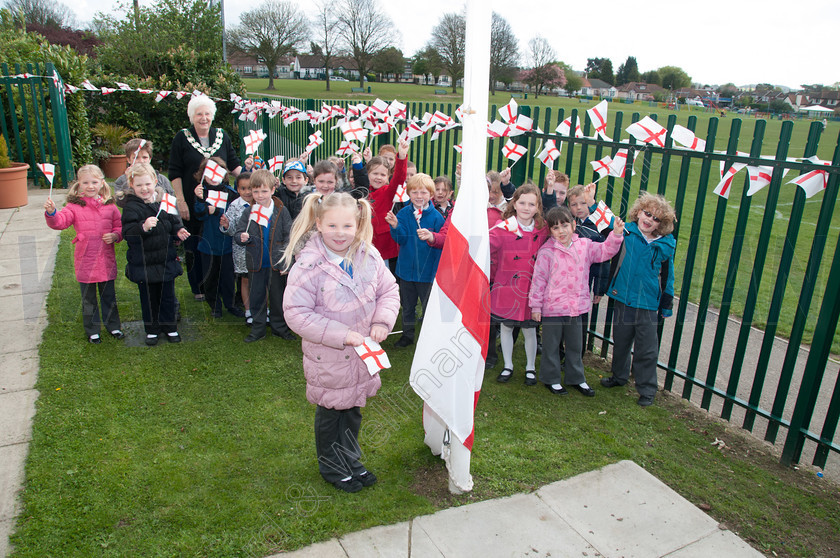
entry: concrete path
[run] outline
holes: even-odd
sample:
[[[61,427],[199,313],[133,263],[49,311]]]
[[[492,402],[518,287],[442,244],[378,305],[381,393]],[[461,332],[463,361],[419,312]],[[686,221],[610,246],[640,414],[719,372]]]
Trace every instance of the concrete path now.
[[[279,554],[272,558],[371,558],[376,557],[469,558],[534,556],[539,557],[635,557],[704,558],[710,556],[725,556],[729,558],[763,557],[760,553],[632,461],[625,461],[543,487],[535,492],[448,509],[399,524],[368,529],[289,553]]]
[[[0,368],[0,557],[6,556],[10,551],[8,539],[14,527],[15,518],[19,512],[18,494],[23,485],[25,460],[27,456],[38,392],[34,389],[39,365],[38,348],[47,321],[45,303],[51,284],[60,232],[47,228],[43,216],[43,204],[48,196],[46,190],[29,190],[29,204],[19,209],[0,209],[0,306],[5,317],[0,323],[0,358],[3,364]],[[53,197],[57,205],[63,206],[65,193],[55,191]]]

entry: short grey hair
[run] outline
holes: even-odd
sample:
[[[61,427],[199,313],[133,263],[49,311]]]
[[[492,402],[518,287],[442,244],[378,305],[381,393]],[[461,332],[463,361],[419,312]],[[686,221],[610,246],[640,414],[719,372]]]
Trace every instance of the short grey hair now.
[[[205,95],[197,95],[192,97],[188,104],[187,112],[191,123],[192,123],[195,115],[199,108],[208,108],[211,113],[211,118],[214,118],[216,113],[217,108],[215,103],[212,99]]]

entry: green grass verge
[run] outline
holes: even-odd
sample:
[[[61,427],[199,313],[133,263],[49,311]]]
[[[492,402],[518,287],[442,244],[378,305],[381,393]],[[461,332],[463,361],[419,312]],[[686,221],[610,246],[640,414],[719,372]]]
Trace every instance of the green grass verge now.
[[[180,345],[134,348],[108,338],[99,347],[86,343],[81,325],[78,289],[73,278],[69,232],[63,232],[53,284],[48,300],[49,323],[40,349],[39,398],[27,468],[22,510],[13,540],[16,556],[262,556],[303,546],[367,527],[398,522],[444,508],[526,491],[627,458],[636,462],[761,550],[781,556],[828,556],[840,549],[840,496],[836,487],[807,472],[781,468],[763,447],[672,397],[660,397],[656,406],[641,410],[629,389],[600,390],[593,400],[573,394],[561,399],[546,390],[522,386],[520,374],[512,384],[497,384],[489,372],[478,404],[472,469],[476,490],[458,498],[447,494],[444,465],[422,445],[421,403],[408,386],[411,351],[394,349],[391,340],[385,343],[394,367],[383,374],[383,388],[364,411],[361,443],[365,462],[381,479],[375,487],[352,496],[339,492],[319,479],[314,451],[313,407],[305,401],[299,343],[271,338],[248,346],[241,343],[248,330],[237,320],[207,318],[207,305],[194,302],[183,278],[178,280],[187,341]],[[118,300],[123,321],[140,319],[135,285],[118,279]],[[590,383],[597,384],[599,371],[591,366],[587,371]],[[709,444],[717,438],[727,441],[724,451]],[[524,361],[521,346],[516,346],[515,363]],[[117,261],[125,262],[121,244]]]

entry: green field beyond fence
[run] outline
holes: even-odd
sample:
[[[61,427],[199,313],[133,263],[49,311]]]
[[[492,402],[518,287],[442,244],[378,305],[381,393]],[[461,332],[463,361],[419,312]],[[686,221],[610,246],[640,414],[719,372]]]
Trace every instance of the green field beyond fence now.
[[[513,183],[531,180],[541,185],[548,168],[535,158],[545,140],[553,139],[563,152],[553,167],[570,175],[572,184],[585,184],[598,178],[589,163],[627,147],[637,152],[634,175],[600,180],[597,194],[623,219],[641,189],[665,195],[677,209],[676,307],[669,353],[662,352],[660,366],[667,371],[666,388],[673,389],[677,378],[687,399],[698,386],[701,406],[708,409],[714,399],[723,405],[721,415],[729,419],[735,406],[743,411],[743,425],[752,431],[759,417],[766,425],[765,438],[775,442],[779,426],[791,427],[790,452],[798,457],[804,439],[817,443],[816,462],[824,465],[827,448],[839,449],[832,443],[840,410],[840,397],[832,397],[833,385],[821,389],[829,353],[840,354],[840,336],[836,333],[840,268],[835,273],[832,264],[840,255],[837,247],[840,216],[834,213],[840,169],[840,139],[836,122],[825,128],[821,122],[720,118],[705,112],[672,111],[656,106],[610,103],[607,130],[613,142],[588,138],[594,129],[585,111],[598,101],[563,100],[571,108],[519,105],[519,112],[533,118],[535,130],[514,140],[528,147],[528,153],[513,166]],[[263,114],[255,123],[242,123],[240,133],[259,126],[269,135],[261,151],[265,157],[281,154],[291,158],[300,154],[314,130],[319,129],[326,141],[312,153],[312,160],[324,159],[334,153],[343,139],[333,120],[316,127],[305,121],[284,126],[280,117],[272,119]],[[452,147],[460,143],[460,130],[456,128],[431,141],[430,132],[412,142],[409,157],[422,173],[453,176],[459,155]],[[735,162],[773,167],[772,183],[751,197],[745,196],[750,181],[745,168],[736,175],[729,201],[712,193],[720,178],[721,162],[727,167]],[[801,188],[787,182],[818,167],[811,163],[788,159],[815,156],[834,163],[820,168],[829,172],[828,188],[807,200]],[[624,131],[625,127],[649,115],[670,130],[664,147],[639,144]],[[687,127],[708,143],[703,153],[672,146],[670,132],[677,123]],[[373,100],[375,93],[353,101],[280,98],[270,99],[303,110],[320,110],[323,104],[343,106]],[[611,305],[604,320],[593,321],[589,346],[606,357],[610,334]],[[437,111],[454,116],[456,102],[413,102],[398,99],[407,104],[409,117]],[[780,371],[775,377],[766,374],[776,334],[791,340]],[[487,169],[501,170],[509,165],[500,150],[508,138],[488,139]],[[553,131],[569,115],[583,123],[584,138],[562,137]],[[800,343],[812,345],[805,375],[795,390],[792,386]],[[822,432],[814,433],[808,430],[817,398],[821,407]],[[394,131],[370,139],[372,147],[394,142],[403,125],[397,125]],[[757,363],[745,358],[745,348],[761,345]],[[724,342],[738,338],[734,354],[721,356]],[[704,331],[709,310],[719,317],[714,330]],[[488,121],[498,119],[497,105],[491,105]],[[498,94],[503,106],[510,98]],[[688,354],[687,366],[678,364]],[[727,323],[730,316],[738,318],[736,323]]]

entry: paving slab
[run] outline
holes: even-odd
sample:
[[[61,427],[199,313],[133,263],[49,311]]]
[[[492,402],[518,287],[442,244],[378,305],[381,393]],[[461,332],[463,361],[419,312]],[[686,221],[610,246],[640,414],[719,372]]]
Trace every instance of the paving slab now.
[[[57,238],[57,232],[45,227],[44,228],[25,232],[5,232],[0,239],[0,251],[4,251],[8,248],[18,246],[29,249],[33,246],[44,243],[49,244],[55,243]]]
[[[0,395],[0,447],[27,442],[31,439],[32,422],[35,412],[35,402],[39,394],[36,390],[28,390],[8,393]]]
[[[348,556],[337,539],[331,539],[331,540],[315,544],[290,553],[276,554],[266,558],[287,558],[291,557],[298,558],[348,558]]]
[[[0,296],[0,308],[2,308],[4,318],[13,321],[24,321],[27,325],[40,320],[43,321],[47,319],[47,312],[45,304],[46,292],[40,293],[27,294],[22,296],[10,296],[6,297]]]
[[[737,558],[764,558],[763,554],[754,549],[732,532],[727,530],[719,530],[719,531],[674,552],[667,555],[667,558],[703,558],[714,557]]]
[[[25,351],[37,348],[41,341],[43,332],[48,322],[47,317],[43,316],[36,319],[20,319],[5,321],[0,321],[0,337],[3,341],[3,353],[11,353]]]
[[[18,491],[21,489],[24,477],[24,465],[27,453],[27,444],[23,443],[0,447],[0,521],[13,520],[17,514],[19,504],[17,498]]]
[[[347,535],[340,539],[340,543],[349,558],[409,558],[409,545],[410,523],[404,522],[398,524],[375,527]],[[422,554],[414,554],[418,556],[425,556]]]
[[[27,232],[46,229],[49,228],[43,216],[43,209],[41,209],[39,219],[35,215],[31,215],[21,212],[21,214],[12,219],[7,223],[3,232],[7,234],[12,233]]]
[[[12,276],[0,277],[0,302],[4,302],[1,298],[10,297],[20,297],[37,293],[43,293],[45,298],[51,287],[51,281],[45,280],[47,275],[34,273],[35,274],[21,274]]]
[[[37,380],[37,376],[39,364],[39,357],[36,349],[14,353],[7,353],[3,354],[3,365],[0,369],[0,395],[21,391],[33,389]]]
[[[418,517],[413,523],[414,529],[423,529],[442,554],[449,557],[523,556],[535,553],[540,556],[577,556],[594,555],[596,549],[558,515],[535,494],[527,494],[446,509],[429,516]]]
[[[631,460],[618,463],[544,487],[537,491],[541,500],[606,556],[640,557],[663,556],[717,531],[718,523]]]
[[[12,549],[9,540],[10,536],[14,532],[15,522],[14,520],[0,520],[0,557],[5,557],[10,555]]]

